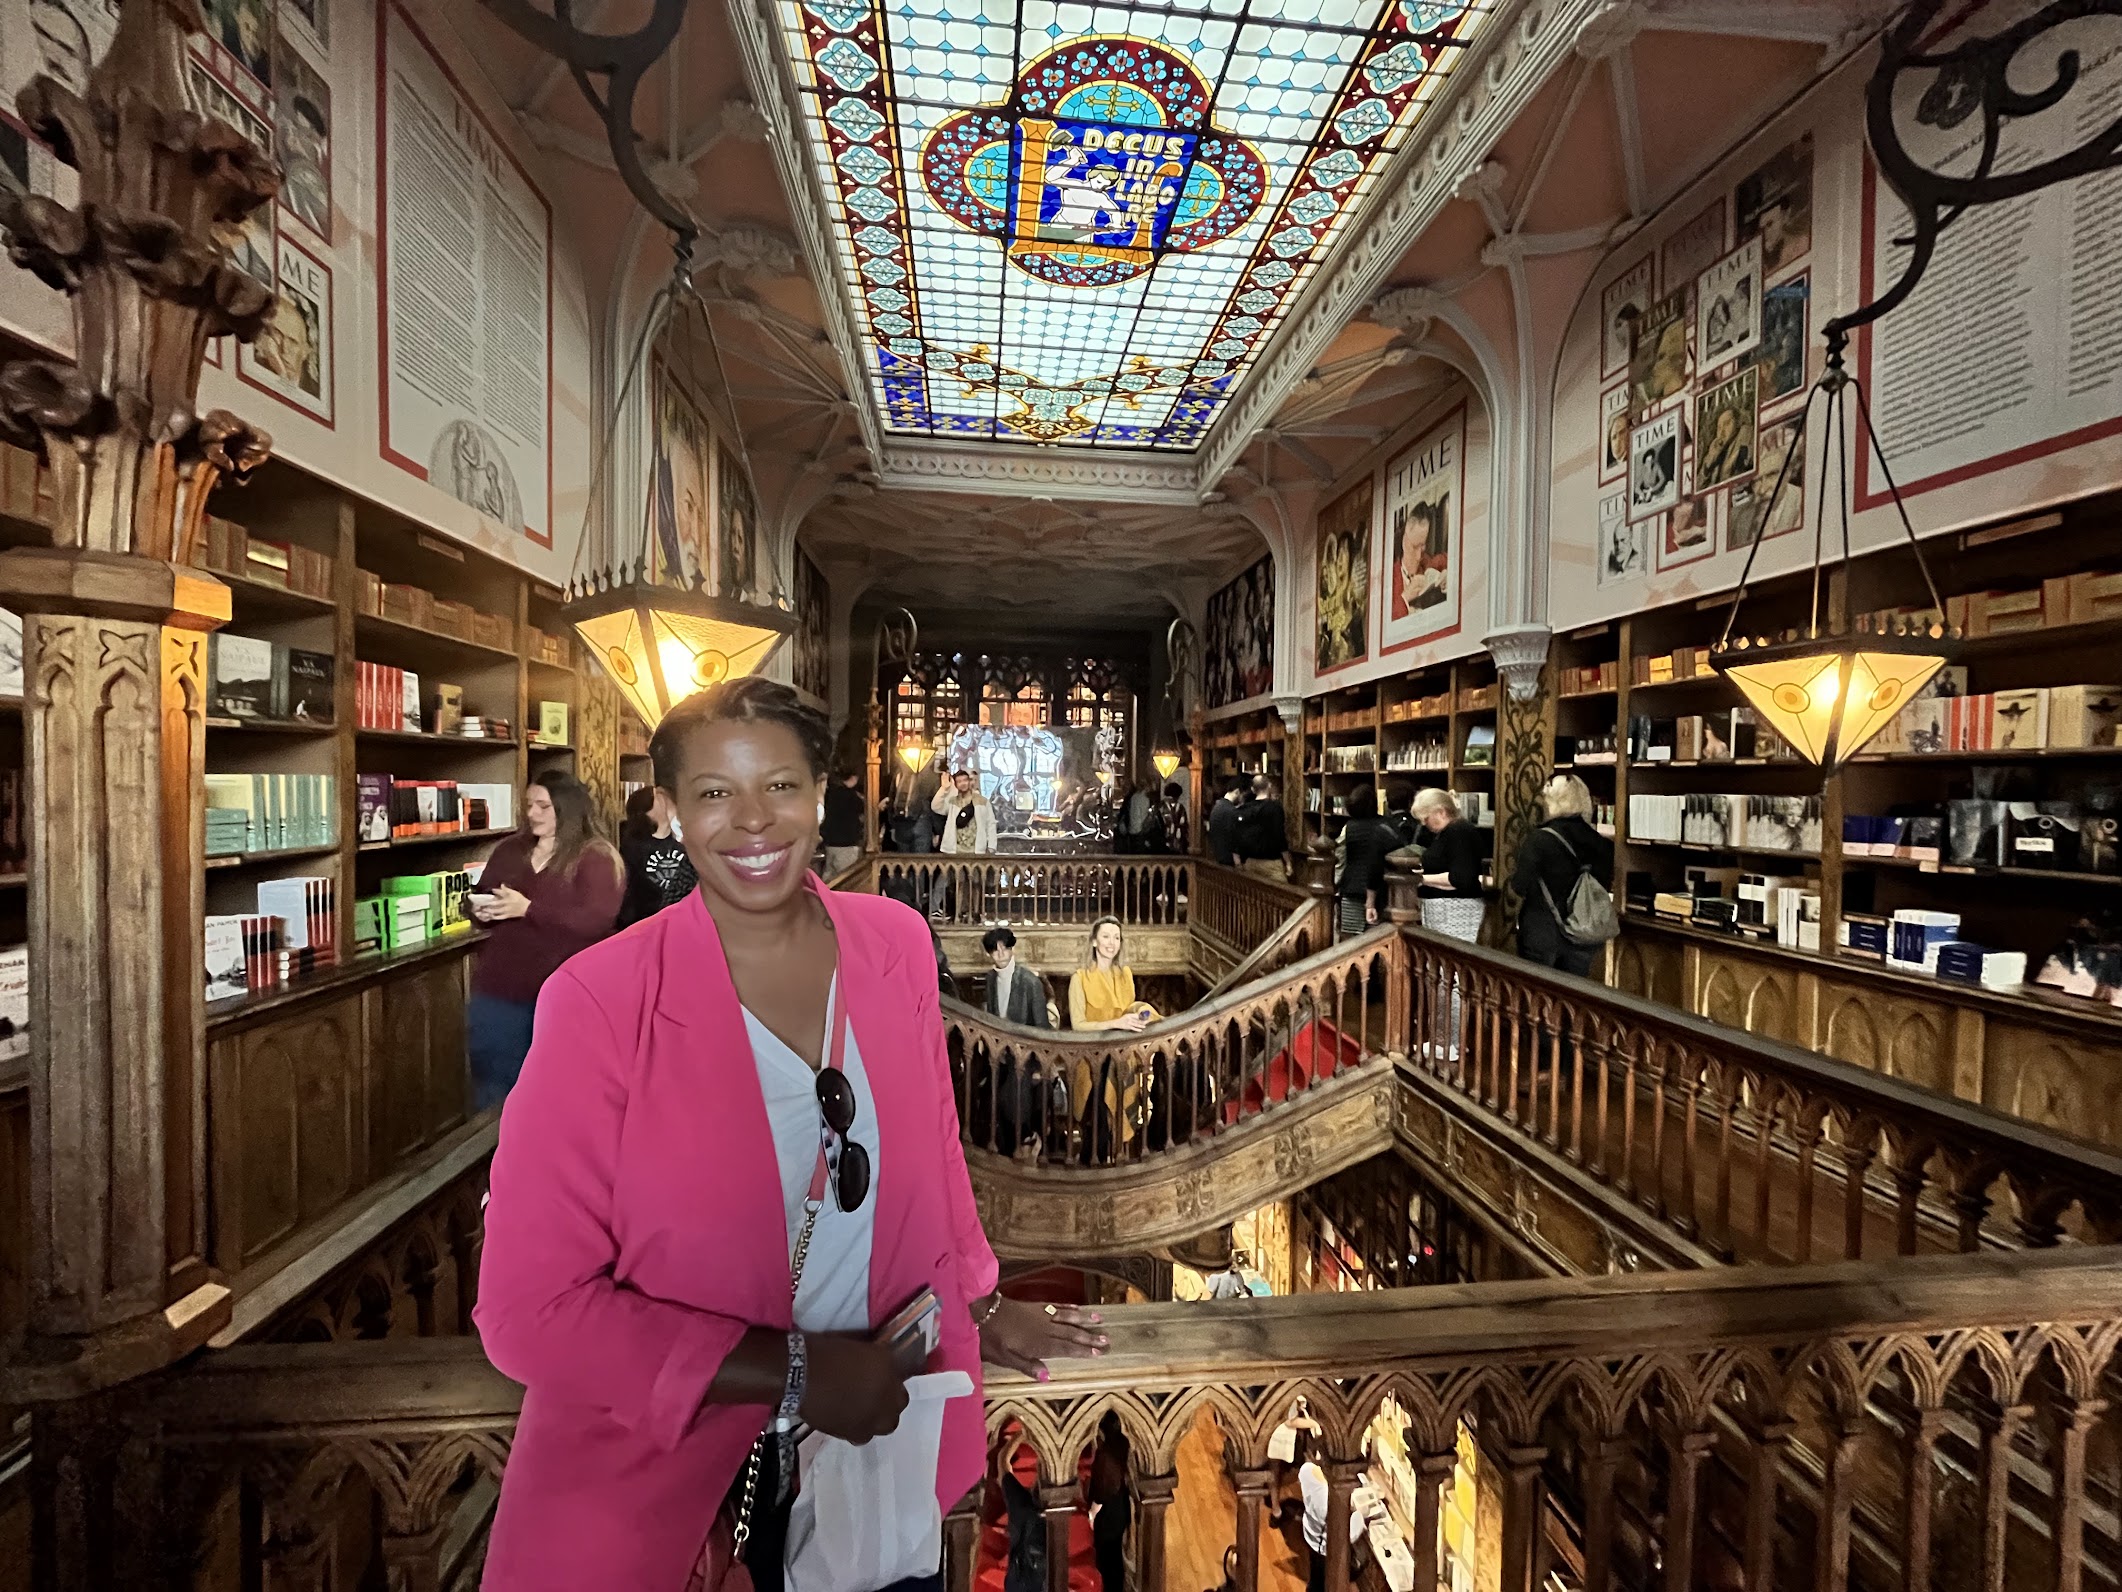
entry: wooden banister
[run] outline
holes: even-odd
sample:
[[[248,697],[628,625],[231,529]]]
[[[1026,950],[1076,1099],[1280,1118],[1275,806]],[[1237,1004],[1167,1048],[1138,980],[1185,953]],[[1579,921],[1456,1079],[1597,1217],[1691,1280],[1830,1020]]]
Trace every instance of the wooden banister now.
[[[1191,922],[1196,933],[1217,943],[1229,955],[1242,959],[1269,939],[1286,920],[1301,907],[1315,902],[1315,897],[1301,885],[1275,883],[1237,869],[1202,860],[1196,863]]]
[[[1746,1562],[1780,1567],[1775,1584],[1829,1588],[1898,1578],[1900,1568],[1947,1557],[2012,1566],[2014,1592],[2081,1584],[2089,1518],[2104,1519],[2078,1440],[2011,1452],[2014,1508],[1982,1509],[1994,1430],[2086,1432],[2117,1354],[2122,1272],[2088,1250],[2064,1249],[1739,1270],[1108,1308],[1111,1351],[1099,1361],[1057,1362],[1047,1384],[997,1372],[988,1384],[988,1425],[1031,1447],[1044,1475],[1069,1475],[1102,1416],[1115,1411],[1131,1439],[1137,1475],[1167,1477],[1202,1411],[1213,1410],[1239,1475],[1265,1475],[1273,1434],[1302,1399],[1330,1476],[1353,1484],[1375,1419],[1390,1399],[1418,1490],[1410,1516],[1431,1521],[1465,1431],[1505,1485],[1499,1531],[1480,1545],[1507,1563],[1533,1549],[1547,1510],[1566,1510],[1608,1585],[1676,1584],[1668,1555],[1685,1554],[1683,1585],[1738,1584]],[[110,1524],[142,1558],[226,1536],[224,1563],[272,1583],[273,1555],[334,1532],[342,1550],[363,1534],[378,1562],[439,1539],[471,1473],[500,1477],[522,1396],[467,1339],[237,1348],[147,1382],[117,1417],[168,1449]],[[1862,1446],[1914,1460],[1927,1508],[1910,1508],[1885,1472],[1836,1464]],[[1596,1477],[1663,1474],[1657,1509],[1613,1508],[1585,1491]],[[353,1517],[337,1512],[336,1468],[401,1479]],[[1707,1528],[1711,1472],[1743,1521],[1746,1540]],[[253,1489],[268,1530],[240,1532],[237,1509],[213,1510],[239,1485]]]
[[[2105,1243],[2122,1235],[2122,1158],[2097,1146],[1869,1070],[1726,1027],[1501,953],[1410,928],[1406,933],[1410,1008],[1407,1052],[1419,1076],[1475,1105],[1730,1260],[1796,1262],[1997,1246],[2041,1248],[2069,1238]]]
[[[874,859],[873,881],[863,887],[907,900],[936,920],[963,927],[997,923],[1088,926],[1101,917],[1113,916],[1129,927],[1182,926],[1189,922],[1195,863],[1190,857],[1165,857],[989,855],[970,856],[882,853]]]
[[[1391,1009],[1387,1003],[1390,964],[1404,952],[1393,930],[1382,929],[1284,968],[1271,985],[1229,993],[1135,1034],[1119,1031],[1080,1033],[1018,1028],[951,1000],[944,1003],[944,1021],[963,1131],[975,1147],[1053,1163],[1106,1167],[1201,1141],[1280,1105],[1321,1079],[1386,1054]]]

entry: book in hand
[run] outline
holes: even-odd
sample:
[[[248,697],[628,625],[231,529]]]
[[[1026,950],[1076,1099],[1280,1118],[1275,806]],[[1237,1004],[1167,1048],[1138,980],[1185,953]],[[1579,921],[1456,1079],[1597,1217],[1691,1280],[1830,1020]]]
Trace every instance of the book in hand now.
[[[920,1375],[926,1371],[930,1359],[940,1345],[940,1302],[931,1287],[925,1286],[871,1333],[871,1341],[890,1346],[893,1351],[895,1367],[902,1379]],[[798,1421],[794,1429],[794,1438],[799,1444],[812,1434],[808,1423]]]

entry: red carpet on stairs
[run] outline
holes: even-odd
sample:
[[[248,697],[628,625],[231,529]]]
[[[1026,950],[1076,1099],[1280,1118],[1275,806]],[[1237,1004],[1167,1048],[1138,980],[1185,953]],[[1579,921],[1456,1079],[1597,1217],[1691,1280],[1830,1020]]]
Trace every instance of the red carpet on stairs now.
[[[984,1524],[977,1548],[974,1592],[1003,1592],[1008,1545],[1007,1522],[999,1487],[991,1483],[983,1507]],[[1088,1517],[1080,1507],[1071,1519],[1069,1592],[1101,1592]],[[1037,1461],[1028,1448],[1019,1448],[1011,1466],[1018,1480],[1034,1490],[1038,1486]],[[1090,1457],[1084,1456],[1082,1474],[1087,1478]]]
[[[1299,1093],[1314,1081],[1331,1078],[1340,1065],[1360,1062],[1360,1046],[1331,1023],[1316,1021],[1298,1029],[1289,1048],[1274,1055],[1260,1077],[1248,1082],[1241,1099],[1225,1101],[1223,1111],[1225,1125],[1235,1124],[1241,1117],[1259,1113],[1265,1103],[1282,1103],[1293,1088]]]

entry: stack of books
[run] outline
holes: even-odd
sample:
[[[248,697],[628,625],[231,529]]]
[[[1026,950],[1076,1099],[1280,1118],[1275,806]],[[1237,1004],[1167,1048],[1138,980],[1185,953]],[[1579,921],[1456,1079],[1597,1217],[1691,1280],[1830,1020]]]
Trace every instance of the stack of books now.
[[[386,665],[357,660],[357,723],[359,728],[380,731],[417,733],[420,729],[421,685],[417,673]]]
[[[482,832],[513,828],[513,785],[509,783],[406,779],[387,774],[361,774],[357,802],[358,840],[363,843],[463,832]]]
[[[320,774],[232,773],[205,776],[207,811],[207,855],[214,856],[335,844],[336,777]]]
[[[255,913],[211,915],[205,919],[205,995],[211,1001],[281,987],[291,981],[333,965],[337,960],[335,880],[320,875],[261,882],[257,889],[258,907]]]

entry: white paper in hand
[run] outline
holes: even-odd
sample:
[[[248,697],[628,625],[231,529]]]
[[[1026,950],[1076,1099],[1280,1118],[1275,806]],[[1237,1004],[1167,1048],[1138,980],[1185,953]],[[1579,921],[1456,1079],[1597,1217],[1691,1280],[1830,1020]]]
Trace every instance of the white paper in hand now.
[[[941,1564],[941,1508],[936,1494],[941,1426],[947,1400],[973,1395],[972,1379],[961,1370],[912,1377],[904,1384],[910,1401],[895,1432],[860,1447],[822,1436],[803,1446],[800,1491],[792,1510],[784,1560],[787,1592],[877,1592],[902,1580],[936,1574]]]

